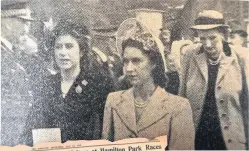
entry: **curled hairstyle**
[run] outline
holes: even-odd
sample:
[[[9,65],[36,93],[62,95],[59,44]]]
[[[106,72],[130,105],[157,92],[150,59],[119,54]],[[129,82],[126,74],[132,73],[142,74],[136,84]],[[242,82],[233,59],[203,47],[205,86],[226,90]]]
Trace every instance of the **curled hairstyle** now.
[[[73,37],[77,42],[79,46],[80,52],[82,55],[81,59],[80,60],[80,65],[81,69],[89,69],[89,65],[90,63],[88,58],[89,54],[90,43],[89,36],[89,31],[87,27],[85,25],[73,23],[68,21],[61,20],[55,27],[51,34],[50,39],[50,50],[53,50],[50,52],[54,53],[55,45],[56,40],[61,36],[65,35],[69,35]],[[58,66],[56,65],[55,64],[55,68],[58,69]],[[54,56],[56,55],[52,54],[54,60],[55,60]]]
[[[156,85],[158,85],[163,88],[166,88],[168,81],[168,79],[165,73],[164,66],[161,54],[160,53],[158,48],[157,47],[153,47],[153,49],[147,50],[144,49],[143,43],[136,40],[130,39],[130,38],[124,41],[123,40],[122,47],[122,57],[124,54],[124,49],[127,47],[133,47],[138,49],[142,51],[142,53],[146,55],[150,60],[150,61],[154,66],[155,64],[155,68],[152,69],[152,73],[153,80]]]

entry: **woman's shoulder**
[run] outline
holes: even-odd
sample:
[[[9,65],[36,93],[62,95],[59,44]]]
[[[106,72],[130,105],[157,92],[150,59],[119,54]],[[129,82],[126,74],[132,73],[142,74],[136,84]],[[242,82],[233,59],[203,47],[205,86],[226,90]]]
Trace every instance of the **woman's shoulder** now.
[[[124,92],[128,90],[121,90],[119,91],[110,92],[108,95],[108,98],[116,98],[121,97],[124,93]]]
[[[248,61],[249,59],[249,49],[244,47],[238,46],[228,45],[230,46],[232,51],[241,59]]]
[[[187,108],[190,108],[190,103],[188,99],[180,96],[169,93],[165,91],[167,95],[166,99],[168,100],[164,103],[169,103],[173,106],[174,110],[176,110],[180,111]]]
[[[121,98],[125,98],[130,97],[131,88],[127,90],[122,90],[109,93],[107,97],[107,104],[109,104],[111,106],[115,106],[124,100]]]
[[[185,47],[183,52],[182,53],[183,56],[188,57],[195,55],[200,53],[200,48],[201,50],[202,45],[198,43],[199,44],[192,44]]]

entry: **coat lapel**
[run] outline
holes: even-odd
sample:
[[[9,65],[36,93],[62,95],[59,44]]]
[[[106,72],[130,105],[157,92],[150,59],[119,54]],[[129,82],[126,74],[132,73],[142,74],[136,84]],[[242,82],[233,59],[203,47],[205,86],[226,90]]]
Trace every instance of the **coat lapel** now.
[[[229,69],[229,66],[230,68],[232,63],[234,63],[232,62],[236,60],[236,58],[233,52],[231,55],[232,56],[227,56],[224,54],[222,54],[222,57],[220,61],[219,71],[217,77],[216,86],[218,86],[226,74]]]
[[[204,79],[205,79],[205,83],[207,86],[208,78],[208,72],[207,59],[205,53],[202,53],[198,54],[195,58],[197,63],[197,67],[198,66],[201,73],[202,74]]]
[[[121,94],[121,98],[120,102],[118,102],[115,109],[118,115],[129,130],[136,134],[137,134],[136,118],[135,113],[134,97],[133,94],[133,88],[132,88],[123,92],[123,94]]]
[[[162,117],[168,113],[167,110],[164,105],[165,104],[164,102],[167,98],[167,94],[165,90],[158,86],[157,88],[151,97],[149,101],[150,101],[148,105],[145,108],[142,114],[140,119],[137,123],[137,126],[138,132],[146,128],[160,120]]]

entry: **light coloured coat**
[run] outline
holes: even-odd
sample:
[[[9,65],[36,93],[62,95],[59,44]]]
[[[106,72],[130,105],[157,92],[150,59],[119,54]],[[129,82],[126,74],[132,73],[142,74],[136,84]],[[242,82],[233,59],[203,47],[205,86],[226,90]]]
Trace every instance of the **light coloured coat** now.
[[[127,90],[110,93],[107,99],[104,116],[103,130],[102,137],[105,139],[113,141],[128,138],[144,138],[153,139],[159,136],[167,135],[168,141],[168,149],[187,149],[189,150],[194,149],[194,127],[192,118],[192,114],[189,102],[188,100],[181,97],[170,94],[160,87],[159,85],[149,100],[149,104],[145,108],[140,119],[136,122],[135,108],[133,92],[133,87]]]
[[[218,113],[220,120],[222,132],[227,149],[240,150],[245,149],[247,140],[246,139],[248,131],[247,127],[248,119],[248,89],[249,85],[248,81],[249,75],[249,52],[248,48],[236,47],[230,46],[231,54],[229,57],[224,54],[220,61],[220,64],[218,68],[218,72],[215,89],[215,94],[216,102]],[[201,51],[201,45],[191,47],[186,52],[182,58],[182,67],[180,88],[179,91],[180,95],[189,99],[193,113],[195,127],[196,129],[199,124],[204,102],[208,84],[208,69],[207,58],[205,53]]]

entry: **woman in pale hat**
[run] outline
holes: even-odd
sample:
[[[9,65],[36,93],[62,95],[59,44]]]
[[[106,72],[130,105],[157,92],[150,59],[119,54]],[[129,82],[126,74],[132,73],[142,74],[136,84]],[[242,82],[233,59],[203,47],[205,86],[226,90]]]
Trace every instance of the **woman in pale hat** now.
[[[167,79],[165,75],[165,63],[162,46],[159,39],[155,38],[142,24],[135,19],[128,19],[121,24],[117,34],[117,45],[123,60],[123,66],[126,78],[127,78],[132,86],[130,89],[111,93],[108,96],[105,108],[102,138],[113,141],[128,138],[144,137],[145,138],[152,139],[158,136],[167,135],[168,141],[168,149],[193,149],[194,141],[194,134],[191,107],[190,109],[189,100],[174,95],[167,92],[163,89],[167,83]]]
[[[211,10],[207,10],[200,13],[195,21],[195,26],[191,27],[198,34],[202,45],[190,47],[183,56],[182,61],[182,71],[180,89],[180,95],[189,99],[193,111],[193,115],[196,133],[195,142],[195,149],[201,150],[206,149],[210,150],[227,149],[239,150],[246,149],[248,133],[247,125],[248,121],[248,92],[249,62],[248,51],[246,51],[241,47],[234,47],[229,45],[226,41],[227,37],[228,27],[225,23],[222,14],[216,11]]]

